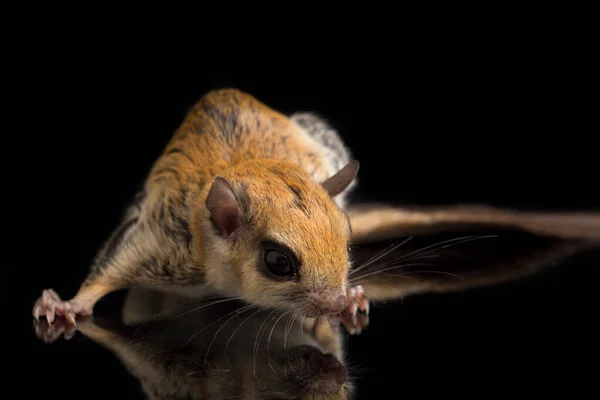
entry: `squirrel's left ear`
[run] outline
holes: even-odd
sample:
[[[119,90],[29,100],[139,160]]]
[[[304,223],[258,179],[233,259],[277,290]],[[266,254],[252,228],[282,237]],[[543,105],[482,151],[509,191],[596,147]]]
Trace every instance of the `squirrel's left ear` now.
[[[230,183],[223,177],[218,176],[214,179],[205,202],[207,208],[211,214],[211,220],[215,229],[222,235],[226,237],[230,237],[239,229],[243,222],[243,208],[238,200]]]
[[[322,187],[333,197],[337,195],[346,189],[352,182],[355,178],[358,172],[359,168],[359,162],[355,160],[350,161],[350,162],[334,175],[321,183]]]

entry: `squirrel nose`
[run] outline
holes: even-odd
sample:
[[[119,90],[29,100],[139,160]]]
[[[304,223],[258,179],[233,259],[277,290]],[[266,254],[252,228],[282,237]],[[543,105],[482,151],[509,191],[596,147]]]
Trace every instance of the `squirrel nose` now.
[[[343,312],[347,307],[347,301],[346,296],[342,295],[335,295],[330,297],[324,297],[320,303],[319,309],[321,314],[335,314]]]

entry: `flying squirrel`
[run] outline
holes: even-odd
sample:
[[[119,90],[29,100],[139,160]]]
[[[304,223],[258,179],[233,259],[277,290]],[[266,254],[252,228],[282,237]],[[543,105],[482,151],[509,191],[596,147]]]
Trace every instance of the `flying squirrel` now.
[[[222,89],[208,92],[191,108],[147,176],[143,188],[125,212],[120,223],[97,254],[87,277],[73,298],[65,301],[52,289],[44,290],[33,306],[33,317],[45,316],[50,324],[58,314],[74,325],[78,316],[92,315],[95,303],[111,292],[141,286],[198,297],[212,293],[244,300],[257,306],[278,308],[306,317],[354,315],[360,310],[368,314],[370,301],[398,298],[411,293],[456,290],[514,279],[526,273],[525,269],[487,279],[472,279],[459,284],[410,286],[350,279],[350,242],[364,243],[420,233],[445,227],[476,225],[514,228],[538,235],[564,239],[600,242],[600,216],[596,213],[538,213],[504,210],[482,205],[439,207],[425,209],[403,208],[379,204],[348,205],[348,194],[356,187],[359,165],[336,131],[314,113],[297,113],[287,116],[270,108],[251,95],[236,89]]]
[[[346,286],[350,263],[349,248],[352,227],[344,209],[348,192],[355,186],[359,165],[336,133],[312,113],[299,113],[290,118],[268,107],[252,96],[236,89],[222,89],[208,92],[191,108],[147,176],[142,190],[125,213],[121,222],[95,258],[88,276],[72,299],[64,302],[53,289],[45,289],[33,308],[34,318],[45,316],[50,323],[59,314],[75,325],[77,315],[91,315],[95,304],[109,293],[139,285],[181,292],[191,296],[213,292],[226,296],[240,297],[256,305],[281,308],[308,317],[337,314],[353,305],[367,311],[368,303],[361,291]]]

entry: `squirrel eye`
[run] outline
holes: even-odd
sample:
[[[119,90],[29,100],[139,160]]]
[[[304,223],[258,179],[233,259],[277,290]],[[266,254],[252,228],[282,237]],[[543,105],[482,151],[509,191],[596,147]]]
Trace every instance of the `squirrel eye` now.
[[[261,270],[269,275],[270,278],[278,280],[284,280],[297,279],[301,262],[299,258],[293,252],[290,248],[283,244],[270,240],[266,240],[261,243],[261,250],[262,258],[261,262],[262,266]]]
[[[264,260],[265,264],[269,271],[275,275],[280,276],[289,276],[294,274],[294,269],[292,261],[287,255],[282,252],[275,250],[265,249]]]

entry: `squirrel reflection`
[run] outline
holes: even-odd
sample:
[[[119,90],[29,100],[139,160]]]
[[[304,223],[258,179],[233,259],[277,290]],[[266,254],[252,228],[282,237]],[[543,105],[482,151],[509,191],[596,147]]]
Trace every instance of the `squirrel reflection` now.
[[[59,319],[49,326],[46,321],[40,321],[36,328],[39,336],[51,342],[63,334],[68,338],[77,331],[113,352],[139,381],[148,399],[349,399],[353,388],[343,359],[340,331],[327,320],[295,318],[283,311],[257,307],[234,299],[210,297],[195,301],[169,294],[135,288],[128,294],[123,311],[125,325],[96,316],[83,319],[76,326],[68,325],[64,319]]]
[[[265,308],[233,298],[215,297],[193,300],[172,294],[137,288],[129,292],[123,310],[123,324],[112,327],[98,317],[83,319],[75,327],[58,318],[51,327],[43,320],[35,323],[37,336],[50,343],[62,335],[72,336],[75,330],[114,352],[140,382],[149,399],[227,399],[352,399],[353,385],[345,360],[342,332],[355,332],[357,327],[365,328],[369,321],[364,313],[357,313],[353,326],[346,317],[338,321],[323,317],[316,319],[306,318],[281,310]],[[459,291],[516,280],[535,273],[579,252],[599,246],[598,221],[592,218],[568,219],[538,214],[482,213],[480,209],[423,213],[432,218],[408,218],[405,209],[389,210],[385,213],[398,212],[398,221],[392,221],[380,231],[383,222],[370,227],[364,224],[352,250],[354,266],[349,275],[349,283],[363,286],[373,304],[421,293]]]

